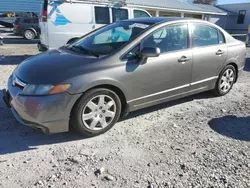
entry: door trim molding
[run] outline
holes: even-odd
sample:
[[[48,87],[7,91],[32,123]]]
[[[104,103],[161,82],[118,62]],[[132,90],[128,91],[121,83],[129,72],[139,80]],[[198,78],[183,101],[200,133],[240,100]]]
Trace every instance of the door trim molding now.
[[[169,98],[171,98],[182,95],[190,93],[197,91],[207,89],[205,88],[209,88],[206,86],[204,87],[200,87],[200,88],[185,92],[174,95],[173,95],[166,97],[154,100],[144,103],[136,105],[133,106],[136,107],[137,107],[145,105],[156,102],[161,100],[165,100]]]
[[[191,86],[189,85],[191,84],[187,84],[182,86],[181,86],[167,90],[163,91],[148,95],[141,97],[128,101],[128,103],[130,103],[135,101],[140,100],[151,97],[162,94],[166,93],[180,89],[187,87]]]
[[[218,78],[218,76],[213,76],[215,77],[212,77],[205,79],[195,82],[193,82],[190,84],[191,86],[195,85],[209,81],[213,80]]]
[[[194,82],[190,84],[188,84],[174,88],[166,90],[152,94],[141,97],[127,101],[127,103],[135,102],[136,101],[151,97],[162,94],[177,90],[185,88],[191,86],[199,84],[213,80],[218,78],[218,76],[213,76],[215,77],[212,77],[205,79],[195,82]]]

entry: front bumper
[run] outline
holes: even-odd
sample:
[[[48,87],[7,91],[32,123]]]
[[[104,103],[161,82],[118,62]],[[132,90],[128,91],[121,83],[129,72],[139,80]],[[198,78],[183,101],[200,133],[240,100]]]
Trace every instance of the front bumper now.
[[[40,129],[44,132],[50,134],[63,132],[67,132],[69,129],[69,125],[70,113],[73,106],[77,100],[81,95],[71,95],[67,93],[58,94],[54,95],[42,96],[28,96],[20,95],[22,88],[12,85],[12,75],[8,82],[8,91],[4,93],[4,97],[3,98],[6,104],[10,107],[13,114],[18,121],[22,124]]]

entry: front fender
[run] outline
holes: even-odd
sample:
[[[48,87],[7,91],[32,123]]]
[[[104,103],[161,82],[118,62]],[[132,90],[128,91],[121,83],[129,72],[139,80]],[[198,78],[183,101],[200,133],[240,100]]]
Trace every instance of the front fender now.
[[[104,87],[107,86],[115,87],[122,91],[127,101],[128,97],[128,93],[124,85],[121,83],[113,79],[109,78],[96,79],[94,80],[90,77],[89,77],[86,79],[82,78],[84,79],[74,78],[73,80],[69,81],[66,82],[69,83],[74,83],[68,92],[71,94],[78,94],[83,93],[91,89],[92,88],[104,86]]]

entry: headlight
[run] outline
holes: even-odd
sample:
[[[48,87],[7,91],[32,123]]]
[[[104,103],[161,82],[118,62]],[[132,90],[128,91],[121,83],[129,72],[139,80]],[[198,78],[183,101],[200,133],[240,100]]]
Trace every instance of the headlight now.
[[[70,84],[65,84],[53,86],[54,85],[34,85],[28,84],[30,85],[26,85],[20,94],[25,95],[46,95],[62,93],[68,90],[71,86]]]

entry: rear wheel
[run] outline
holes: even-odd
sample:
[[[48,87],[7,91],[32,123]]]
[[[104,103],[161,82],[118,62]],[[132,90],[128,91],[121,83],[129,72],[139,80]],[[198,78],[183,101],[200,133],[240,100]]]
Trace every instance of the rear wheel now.
[[[34,31],[28,29],[28,31],[27,29],[24,33],[24,38],[28,40],[32,40],[36,38],[36,35]]]
[[[230,92],[236,80],[236,75],[237,77],[236,71],[234,66],[230,65],[229,65],[224,68],[224,69],[221,73],[217,81],[216,86],[214,90],[214,93],[218,96],[223,96]]]
[[[117,94],[110,90],[102,88],[97,88],[99,89],[94,89],[89,91],[85,94],[82,97],[78,102],[74,108],[72,112],[71,119],[71,123],[76,129],[79,132],[85,136],[90,137],[96,136],[101,134],[111,129],[118,120],[120,116],[121,112],[121,102]]]

